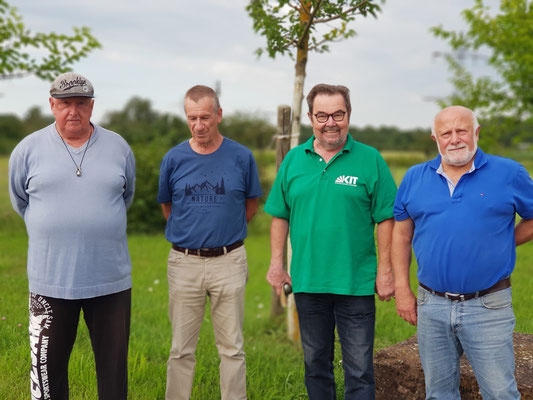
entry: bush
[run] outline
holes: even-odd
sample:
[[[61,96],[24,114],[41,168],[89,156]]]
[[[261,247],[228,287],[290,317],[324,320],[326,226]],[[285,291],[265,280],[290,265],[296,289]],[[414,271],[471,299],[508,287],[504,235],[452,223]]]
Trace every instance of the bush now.
[[[1,134],[0,139],[0,154],[6,155],[10,154],[13,149],[20,140],[24,137],[23,130],[23,123],[17,116],[13,115],[0,115],[0,130]]]
[[[128,232],[134,232],[159,233],[164,231],[166,224],[160,205],[157,201],[159,174],[159,169],[162,158],[171,147],[166,140],[155,140],[149,143],[137,144],[132,145],[132,149],[134,153],[136,161],[136,186],[134,200],[128,212]]]

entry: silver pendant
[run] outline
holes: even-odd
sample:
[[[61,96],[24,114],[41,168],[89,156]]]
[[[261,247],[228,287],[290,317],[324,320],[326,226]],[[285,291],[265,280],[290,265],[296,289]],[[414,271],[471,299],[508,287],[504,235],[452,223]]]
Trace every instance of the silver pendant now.
[[[82,175],[81,170],[78,168],[76,172],[76,175],[79,177]]]

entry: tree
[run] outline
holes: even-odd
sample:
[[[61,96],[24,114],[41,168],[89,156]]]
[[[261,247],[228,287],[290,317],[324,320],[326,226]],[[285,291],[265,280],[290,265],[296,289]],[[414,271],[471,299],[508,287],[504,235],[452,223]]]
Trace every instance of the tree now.
[[[16,115],[12,114],[5,114],[0,116],[0,132],[2,132],[0,136],[0,155],[5,155],[10,154],[15,146],[24,136],[21,132],[23,131],[23,126],[22,122]]]
[[[315,51],[320,53],[329,51],[329,43],[355,36],[355,31],[348,28],[348,24],[358,16],[365,17],[370,14],[375,17],[380,8],[376,1],[370,0],[339,0],[335,1],[319,0],[281,0],[277,1],[263,0],[251,0],[246,8],[253,21],[253,29],[265,36],[267,40],[266,49],[258,49],[256,54],[260,55],[266,50],[269,56],[274,58],[279,54],[283,55],[287,53],[293,58],[296,51],[295,76],[293,98],[291,129],[291,147],[297,146],[300,129],[304,82],[309,51]]]
[[[0,155],[6,155],[10,154],[15,146],[28,134],[44,127],[52,123],[54,119],[52,115],[43,115],[39,107],[33,105],[26,113],[22,120],[17,116],[13,114],[0,114]]]
[[[264,149],[268,147],[272,147],[272,139],[277,129],[265,119],[258,115],[240,112],[237,112],[232,115],[224,116],[219,128],[223,135],[255,150]]]
[[[88,55],[93,49],[101,47],[100,43],[90,34],[90,29],[86,27],[73,28],[75,34],[69,35],[50,33],[31,33],[25,26],[21,17],[17,12],[16,8],[12,7],[4,0],[0,0],[0,80],[12,79],[34,74],[40,78],[52,80],[59,74],[70,69],[70,65]]]
[[[38,130],[54,122],[54,118],[51,113],[44,116],[39,106],[32,106],[25,114],[23,120],[23,134],[26,135]]]
[[[473,7],[462,12],[462,16],[468,26],[468,32],[447,31],[441,26],[431,28],[434,35],[448,41],[454,52],[446,57],[452,76],[451,80],[456,92],[439,102],[442,107],[452,104],[462,104],[476,111],[480,117],[490,122],[480,138],[485,147],[506,147],[519,140],[531,138],[531,134],[525,127],[532,124],[533,112],[533,2],[525,0],[501,0],[498,14],[494,12],[480,0],[476,0]],[[496,71],[497,78],[482,76],[477,78],[461,64],[461,56],[470,51],[477,52],[478,50],[489,51],[488,63]]]
[[[165,113],[160,113],[152,108],[152,104],[150,100],[135,96],[128,100],[121,111],[112,111],[105,114],[101,124],[109,129],[117,132],[131,144],[140,144],[141,146],[150,142],[156,140],[160,143],[165,143],[168,148],[188,137],[189,133],[186,123],[180,117]]]
[[[162,158],[169,149],[190,136],[187,124],[180,117],[165,113],[161,113],[153,109],[151,100],[138,97],[132,97],[121,110],[108,112],[102,120],[101,125],[120,134],[131,145],[136,161],[136,188],[133,203],[128,212],[128,232],[160,232],[164,230],[165,222],[160,206],[157,202],[156,198],[158,187],[159,169]]]

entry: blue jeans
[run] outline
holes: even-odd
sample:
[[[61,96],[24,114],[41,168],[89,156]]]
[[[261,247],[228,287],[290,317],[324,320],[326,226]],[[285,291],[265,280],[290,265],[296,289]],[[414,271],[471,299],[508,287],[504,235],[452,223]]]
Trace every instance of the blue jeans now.
[[[462,302],[449,300],[432,294],[419,286],[418,291],[418,327],[417,331],[420,356],[425,376],[426,392],[426,399],[444,399],[449,400],[460,399],[460,365],[459,360],[464,351],[473,369],[484,400],[495,400],[520,399],[514,375],[513,329],[516,323],[512,306],[511,288],[506,289],[481,297]]]
[[[355,399],[362,400],[375,399],[375,387],[373,367],[373,352],[375,317],[375,309],[374,296],[355,296],[328,294],[294,293],[299,319],[300,331],[305,363],[305,383],[310,400],[336,400],[336,393],[333,367],[335,336],[334,331],[336,326],[341,346],[345,385],[345,400]]]

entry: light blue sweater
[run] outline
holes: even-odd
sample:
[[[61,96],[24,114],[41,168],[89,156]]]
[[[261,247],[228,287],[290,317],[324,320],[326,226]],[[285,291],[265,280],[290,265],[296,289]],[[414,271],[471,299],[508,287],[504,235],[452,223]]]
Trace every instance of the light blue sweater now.
[[[9,192],[14,209],[24,218],[29,238],[27,271],[30,291],[41,295],[66,299],[90,298],[118,292],[131,288],[131,267],[126,234],[126,209],[132,204],[135,182],[135,161],[132,151],[124,139],[115,133],[95,125],[93,133],[81,167],[82,175],[76,177],[76,168],[53,124],[24,138],[12,152],[9,162]],[[75,161],[79,165],[87,144],[78,148],[68,147]]]

